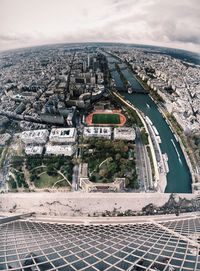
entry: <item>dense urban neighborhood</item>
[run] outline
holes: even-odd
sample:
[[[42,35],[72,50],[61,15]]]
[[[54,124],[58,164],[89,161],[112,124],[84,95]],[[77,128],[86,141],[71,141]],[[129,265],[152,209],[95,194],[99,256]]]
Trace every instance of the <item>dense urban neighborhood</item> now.
[[[99,0],[0,0],[0,271],[200,271],[200,9],[199,0]]]
[[[200,71],[199,67],[156,52],[138,48],[126,48],[119,46],[74,44],[73,46],[67,45],[44,46],[1,52],[0,57],[0,161],[1,165],[0,174],[0,188],[1,192],[46,191],[123,192],[165,192],[187,192],[195,191],[200,188],[199,169],[200,165],[199,152],[200,137],[199,133],[200,123],[199,101],[200,97],[200,88],[199,81]],[[171,134],[169,140],[172,149],[171,153],[164,150],[164,143],[163,133],[151,117],[135,104],[137,97],[143,97],[146,110],[151,110],[154,106]],[[172,160],[175,156],[181,172],[186,171],[184,183],[179,191],[179,184],[174,184],[173,169]]]
[[[200,6],[198,0],[179,0],[175,1],[159,0],[72,0],[0,0],[0,270],[5,271],[191,271],[200,271],[200,34]]]

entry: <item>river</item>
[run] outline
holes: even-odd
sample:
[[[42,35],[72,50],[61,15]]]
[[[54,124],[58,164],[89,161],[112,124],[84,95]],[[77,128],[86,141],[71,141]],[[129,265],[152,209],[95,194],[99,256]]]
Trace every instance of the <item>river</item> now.
[[[161,143],[160,145],[162,153],[167,153],[168,161],[169,171],[167,175],[167,186],[165,190],[166,193],[191,193],[191,175],[184,156],[180,146],[171,130],[162,115],[159,111],[157,106],[148,94],[141,94],[137,93],[129,94],[126,91],[122,94],[136,107],[140,110],[147,116],[148,116],[156,128],[159,133],[161,139]],[[108,56],[107,58],[110,71],[112,76],[115,81],[117,88],[121,89],[122,82],[118,73],[116,70],[113,70],[113,63],[120,63],[120,61],[114,57]],[[136,79],[133,73],[127,68],[121,70],[125,77],[130,82],[133,89],[135,88],[143,90],[143,88],[139,82]]]

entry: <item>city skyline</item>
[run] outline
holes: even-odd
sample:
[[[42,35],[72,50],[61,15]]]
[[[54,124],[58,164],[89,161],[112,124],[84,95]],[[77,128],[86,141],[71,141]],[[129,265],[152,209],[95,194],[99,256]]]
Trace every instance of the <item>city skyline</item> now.
[[[29,1],[21,0],[14,1],[10,0],[0,0],[0,50],[10,49],[31,46],[56,43],[91,42],[117,42],[128,43],[147,44],[178,48],[199,52],[200,47],[199,28],[200,23],[199,14],[200,9],[197,0],[187,1],[189,0],[181,1],[179,0],[174,2],[155,0],[149,1],[143,0],[139,1],[127,0],[120,1],[116,0],[85,1],[75,0],[73,2],[66,0],[61,0],[57,1],[53,0],[48,1],[30,0]]]

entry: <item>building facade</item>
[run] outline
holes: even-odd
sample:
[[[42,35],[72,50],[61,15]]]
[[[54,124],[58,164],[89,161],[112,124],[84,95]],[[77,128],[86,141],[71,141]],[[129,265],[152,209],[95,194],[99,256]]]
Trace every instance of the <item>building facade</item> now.
[[[44,129],[40,130],[36,130],[26,131],[22,132],[21,136],[21,140],[26,144],[45,144],[47,141],[49,134],[49,133],[47,129]]]
[[[45,145],[46,149],[46,152],[44,152],[48,155],[58,155],[71,156],[75,153],[76,149],[75,146],[69,145],[53,145],[49,143]]]
[[[134,128],[128,127],[117,127],[119,128],[114,128],[114,140],[121,140],[134,141],[136,136]]]
[[[74,143],[76,142],[77,134],[77,130],[74,128],[56,128],[52,129],[49,137],[49,141],[55,143]]]
[[[98,137],[102,138],[111,139],[112,130],[111,127],[84,127],[84,129],[83,133],[84,137]]]

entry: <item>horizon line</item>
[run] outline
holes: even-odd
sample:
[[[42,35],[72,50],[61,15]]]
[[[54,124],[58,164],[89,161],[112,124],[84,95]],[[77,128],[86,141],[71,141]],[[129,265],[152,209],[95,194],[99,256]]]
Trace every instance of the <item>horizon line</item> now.
[[[110,44],[135,46],[142,46],[160,48],[167,49],[178,50],[187,52],[195,54],[200,56],[200,53],[196,52],[198,51],[194,51],[186,49],[174,47],[169,46],[169,47],[162,45],[158,45],[142,43],[136,43],[122,42],[112,41],[114,42],[102,41],[84,41],[82,42],[64,42],[46,43],[38,44],[30,46],[19,47],[6,49],[0,49],[0,53],[12,51],[25,49],[29,49],[37,47],[50,46],[66,45],[85,44]]]

